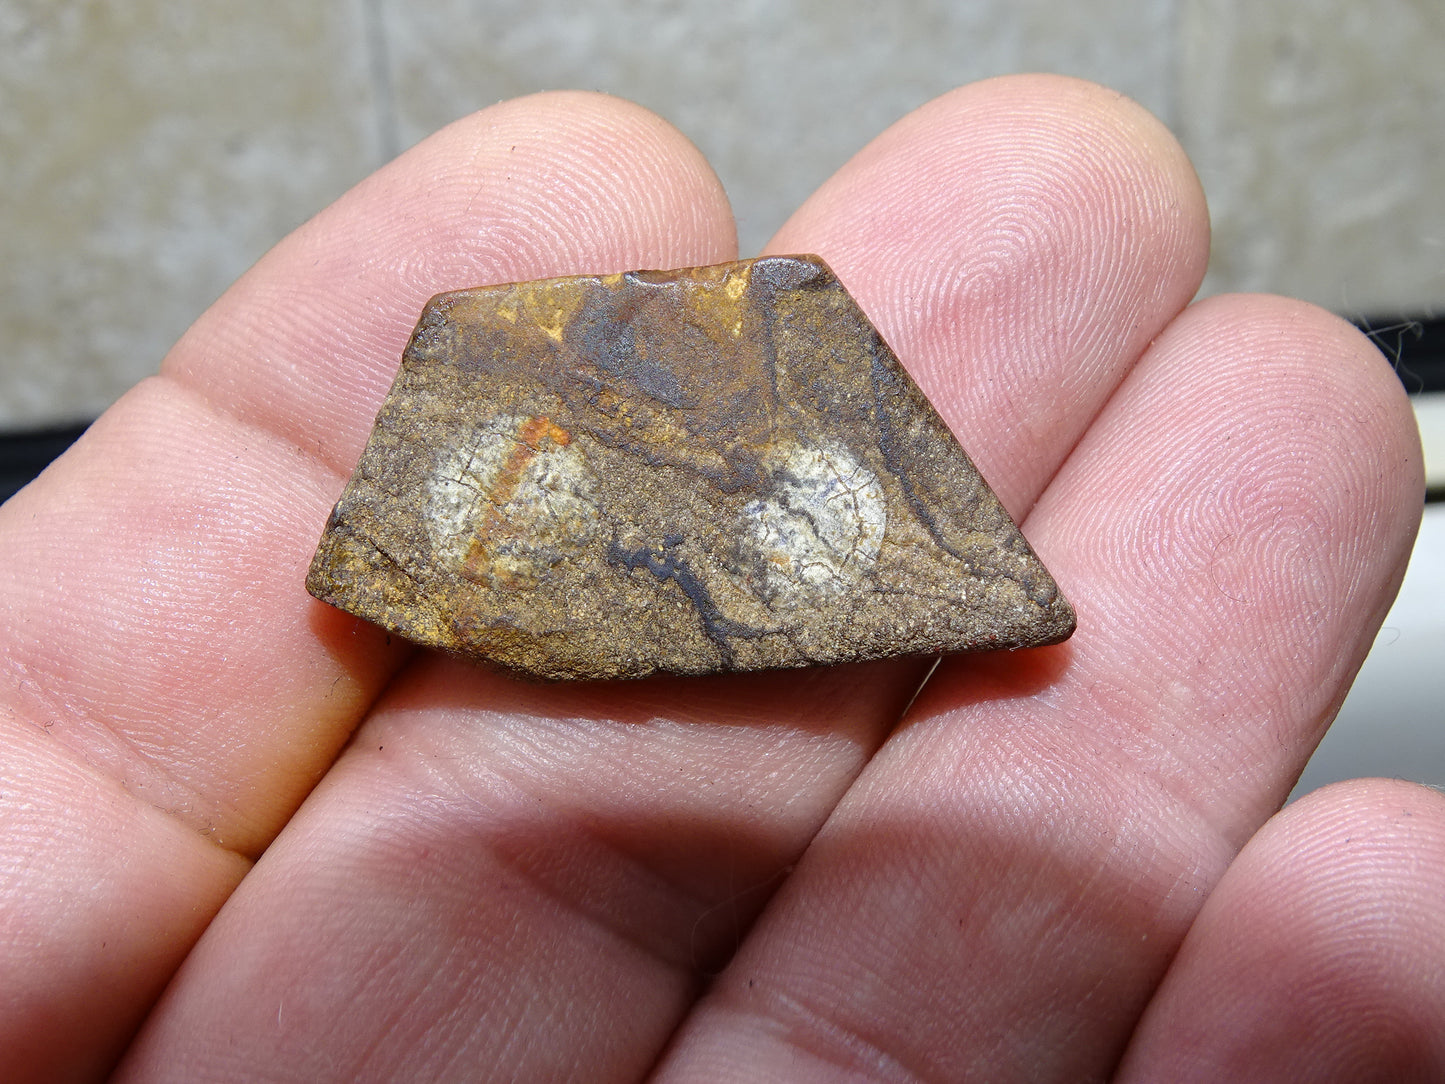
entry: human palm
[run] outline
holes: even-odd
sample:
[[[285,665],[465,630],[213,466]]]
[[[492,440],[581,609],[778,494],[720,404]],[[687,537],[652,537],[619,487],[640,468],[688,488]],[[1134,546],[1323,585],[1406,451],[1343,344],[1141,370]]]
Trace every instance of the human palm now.
[[[359,453],[415,318],[432,293],[483,283],[733,259],[735,227],[715,177],[683,137],[636,106],[592,95],[547,95],[503,104],[448,128],[375,175],[270,252],[65,458],[0,512],[5,768],[0,790],[0,1044],[14,1080],[88,1079],[120,1060],[119,1080],[1174,1080],[1433,1079],[1445,1064],[1445,801],[1426,789],[1377,781],[1330,788],[1274,816],[1349,683],[1398,584],[1420,509],[1421,461],[1407,405],[1392,373],[1362,338],[1326,313],[1275,297],[1221,297],[1190,306],[1208,255],[1205,203],[1184,155],[1158,123],[1117,95],[1077,82],[1032,76],[974,85],[935,101],[892,127],[821,188],[768,246],[827,258],[948,421],[1078,609],[1079,633],[1055,649],[945,659],[914,699],[928,664],[912,660],[773,674],[584,685],[531,686],[415,650],[305,595],[303,574],[328,511]]]

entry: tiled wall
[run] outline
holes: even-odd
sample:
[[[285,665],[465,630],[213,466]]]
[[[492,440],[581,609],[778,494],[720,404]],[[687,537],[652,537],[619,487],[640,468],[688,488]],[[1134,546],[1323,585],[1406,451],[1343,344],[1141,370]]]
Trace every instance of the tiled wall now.
[[[864,142],[905,111],[959,83],[1010,70],[1054,70],[1095,78],[1139,99],[1175,129],[1195,156],[1212,202],[1219,245],[1207,289],[1270,289],[1297,294],[1349,314],[1445,307],[1445,77],[1445,7],[1436,0],[1322,0],[1308,5],[1222,0],[897,0],[887,5],[839,0],[431,0],[330,0],[213,5],[140,0],[0,0],[0,429],[92,416],[153,367],[184,326],[269,245],[391,155],[452,118],[505,97],[554,86],[603,89],[639,100],[679,125],[711,158],[737,207],[743,252],[755,250],[801,198]]]

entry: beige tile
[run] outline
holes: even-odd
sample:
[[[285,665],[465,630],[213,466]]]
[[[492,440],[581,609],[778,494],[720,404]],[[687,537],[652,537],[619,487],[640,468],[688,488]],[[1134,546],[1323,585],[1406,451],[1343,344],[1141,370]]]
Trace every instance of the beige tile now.
[[[960,3],[955,0],[900,0],[885,5],[863,0],[765,0],[642,2],[635,0],[494,0],[483,4],[456,0],[410,5],[384,0],[399,139],[408,144],[467,111],[523,93],[560,88],[601,89],[638,101],[676,123],[708,155],[735,203],[743,254],[754,252],[800,201],[869,139],[910,109],[957,85],[988,75],[1021,70],[1058,70],[1107,82],[1158,111],[1166,108],[1169,83],[1166,0],[1111,0],[1085,5],[1041,1]]]
[[[201,5],[133,0],[125,4],[0,0],[0,323],[6,347],[0,354],[0,427],[14,427],[92,415],[156,366],[163,353],[194,317],[268,246],[371,169],[378,159],[367,55],[356,8],[352,3]]]
[[[1215,216],[1218,244],[1209,289],[1268,289],[1300,294],[1347,313],[1435,308],[1445,302],[1445,158],[1437,118],[1445,114],[1445,81],[1434,73],[1445,42],[1445,10],[1434,0],[1263,6],[1240,0],[1108,0],[1088,6],[1040,0],[859,2],[660,0],[431,0],[328,0],[321,4],[189,5],[138,0],[120,6],[70,0],[0,0],[0,334],[0,427],[91,415],[147,371],[191,319],[265,248],[379,162],[388,150],[414,142],[456,116],[503,98],[550,87],[594,87],[639,100],[677,123],[712,159],[738,208],[742,251],[755,251],[797,203],[869,138],[906,111],[957,84],[1004,71],[1053,69],[1098,79],[1138,98],[1176,127],[1199,162]]]
[[[1265,290],[1297,295],[1347,314],[1439,311],[1445,304],[1445,90],[1445,6],[1437,0],[1322,0],[1307,4],[1264,4],[1243,0],[1180,0],[1180,110],[1176,126],[1199,168],[1211,204],[1216,246],[1207,290]]]

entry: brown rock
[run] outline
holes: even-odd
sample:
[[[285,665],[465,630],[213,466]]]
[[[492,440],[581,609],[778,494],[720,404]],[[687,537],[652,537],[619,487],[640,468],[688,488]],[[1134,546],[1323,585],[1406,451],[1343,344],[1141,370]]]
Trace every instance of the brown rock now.
[[[330,518],[306,582],[312,595],[416,641],[542,679],[638,677],[657,671],[707,673],[1044,644],[1065,639],[1075,628],[1072,610],[959,445],[833,273],[817,257],[792,255],[675,271],[557,279],[460,291],[433,298],[421,318],[357,469]]]

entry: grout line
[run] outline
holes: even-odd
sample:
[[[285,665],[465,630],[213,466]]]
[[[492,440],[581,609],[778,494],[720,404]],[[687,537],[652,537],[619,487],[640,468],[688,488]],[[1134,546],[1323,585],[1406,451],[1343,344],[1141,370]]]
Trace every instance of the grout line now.
[[[374,94],[376,135],[380,159],[376,166],[384,164],[397,156],[401,150],[389,45],[386,30],[384,0],[362,0],[362,14],[368,64]]]
[[[1160,118],[1167,128],[1182,142],[1182,135],[1180,130],[1182,94],[1183,64],[1182,20],[1179,7],[1183,0],[1156,0],[1163,11],[1164,34],[1166,39],[1164,50],[1165,59],[1164,116]]]

